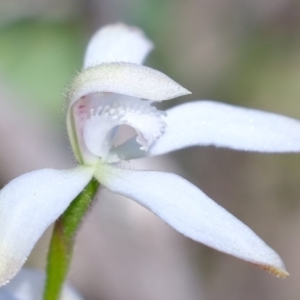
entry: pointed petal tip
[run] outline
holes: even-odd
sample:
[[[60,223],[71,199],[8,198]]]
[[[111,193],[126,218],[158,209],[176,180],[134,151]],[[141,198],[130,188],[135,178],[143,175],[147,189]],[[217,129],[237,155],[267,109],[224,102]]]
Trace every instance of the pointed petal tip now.
[[[25,261],[21,259],[11,258],[7,254],[7,259],[2,261],[1,260],[0,269],[0,287],[1,287],[9,283],[12,278],[18,273],[21,267],[25,262]]]
[[[186,89],[181,86],[182,94],[179,96],[183,96],[192,94],[192,92]]]
[[[277,277],[280,278],[284,279],[290,276],[290,274],[286,271],[284,267],[279,267],[267,265],[262,265],[254,264],[256,265],[264,270]]]
[[[174,80],[174,82],[176,85],[177,91],[176,89],[176,92],[174,88],[173,95],[169,97],[171,98],[164,99],[162,100],[167,100],[172,99],[178,97],[184,96],[192,94],[193,93],[176,82]]]

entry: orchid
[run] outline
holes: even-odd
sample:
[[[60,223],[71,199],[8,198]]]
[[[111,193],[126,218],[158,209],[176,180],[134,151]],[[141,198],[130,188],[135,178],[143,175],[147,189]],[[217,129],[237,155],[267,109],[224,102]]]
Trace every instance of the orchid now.
[[[153,46],[140,30],[121,24],[105,26],[93,36],[86,50],[83,69],[74,79],[66,94],[69,102],[67,113],[67,127],[71,145],[79,166],[69,170],[57,170],[49,169],[37,170],[23,175],[13,180],[3,188],[0,194],[0,285],[5,284],[19,271],[37,241],[48,226],[56,220],[65,222],[66,211],[77,206],[74,199],[86,194],[92,182],[97,189],[99,183],[112,192],[128,197],[150,210],[175,229],[184,235],[196,241],[259,266],[278,276],[284,277],[288,275],[280,257],[248,227],[212,200],[194,185],[178,175],[162,172],[126,169],[123,162],[133,159],[165,154],[175,150],[193,146],[204,146],[211,145],[246,151],[271,152],[300,152],[300,122],[287,117],[251,109],[242,108],[211,101],[194,101],[163,111],[156,108],[155,103],[191,93],[162,73],[142,65],[144,59]],[[135,133],[128,140],[118,143],[118,136],[125,126]],[[69,236],[77,229],[72,224]],[[89,204],[82,210],[82,215],[87,211]],[[95,192],[87,198],[91,199]]]

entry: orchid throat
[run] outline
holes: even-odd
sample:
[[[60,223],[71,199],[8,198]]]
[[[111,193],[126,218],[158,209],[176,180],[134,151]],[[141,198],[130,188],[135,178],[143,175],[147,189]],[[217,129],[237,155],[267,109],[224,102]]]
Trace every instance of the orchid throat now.
[[[152,105],[152,101],[114,93],[107,93],[96,93],[88,96],[84,96],[73,104],[72,111],[75,127],[77,140],[79,144],[80,155],[85,163],[94,163],[95,160],[107,161],[111,150],[118,145],[118,133],[124,125],[131,127],[135,133],[136,146],[143,151],[147,151],[152,144],[163,134],[166,126],[164,119],[166,113],[157,109]]]

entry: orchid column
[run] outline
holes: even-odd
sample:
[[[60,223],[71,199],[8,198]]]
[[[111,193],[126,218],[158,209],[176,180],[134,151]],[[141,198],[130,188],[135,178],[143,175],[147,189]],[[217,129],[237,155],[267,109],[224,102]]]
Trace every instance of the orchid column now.
[[[67,93],[68,100],[67,125],[71,145],[79,166],[70,170],[42,169],[20,176],[4,187],[0,194],[0,285],[3,285],[19,271],[37,241],[48,226],[56,220],[48,258],[48,277],[44,299],[58,300],[69,266],[76,232],[93,199],[100,184],[111,191],[130,198],[153,212],[180,233],[206,245],[259,266],[281,278],[288,275],[280,257],[248,227],[212,200],[194,185],[177,175],[169,173],[126,169],[122,161],[164,154],[187,147],[212,145],[246,151],[273,152],[300,152],[300,122],[280,115],[208,101],[196,101],[178,106],[164,112],[157,109],[155,103],[188,94],[187,90],[162,73],[140,64],[153,46],[140,30],[120,24],[105,27],[97,32],[91,40],[86,51],[83,70],[75,77]],[[130,127],[135,133],[134,137],[119,145],[116,138],[123,126]]]

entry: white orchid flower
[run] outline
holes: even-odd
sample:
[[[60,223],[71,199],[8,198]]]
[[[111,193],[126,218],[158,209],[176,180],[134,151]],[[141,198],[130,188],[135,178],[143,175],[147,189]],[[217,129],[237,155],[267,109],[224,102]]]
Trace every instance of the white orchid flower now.
[[[102,185],[111,191],[130,198],[150,210],[175,229],[184,235],[213,248],[257,265],[279,276],[285,277],[287,273],[279,256],[250,229],[240,221],[212,200],[194,185],[177,175],[169,173],[126,169],[122,165],[122,161],[130,159],[163,154],[179,149],[197,145],[202,146],[212,145],[246,151],[275,152],[300,152],[300,122],[280,115],[208,101],[197,101],[181,105],[163,112],[155,108],[154,103],[190,93],[161,72],[140,65],[152,47],[152,43],[137,29],[118,24],[105,27],[96,33],[89,43],[85,57],[83,70],[74,80],[68,92],[69,104],[67,114],[67,126],[71,144],[80,166],[70,170],[58,170],[46,169],[30,172],[15,179],[3,188],[0,194],[0,285],[4,284],[19,271],[37,241],[48,226],[60,216],[79,193],[85,188],[92,178],[96,178]],[[135,131],[135,137],[119,145],[114,144],[118,130],[125,125]]]
[[[43,271],[27,268],[23,268],[12,280],[4,287],[0,289],[0,300],[41,300],[42,298],[45,279],[45,275]],[[65,284],[63,288],[60,300],[84,300],[69,284]]]

